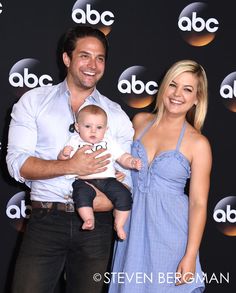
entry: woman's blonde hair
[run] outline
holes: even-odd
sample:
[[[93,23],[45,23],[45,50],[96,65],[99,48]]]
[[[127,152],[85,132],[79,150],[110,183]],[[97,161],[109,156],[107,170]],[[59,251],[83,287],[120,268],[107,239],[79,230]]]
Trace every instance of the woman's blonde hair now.
[[[197,97],[198,103],[189,110],[186,115],[186,119],[196,130],[200,132],[204,122],[206,116],[208,103],[208,85],[206,73],[204,69],[201,65],[196,62],[192,60],[182,60],[173,64],[170,68],[166,73],[162,81],[158,91],[156,104],[155,107],[154,112],[157,112],[157,119],[156,123],[159,123],[164,113],[164,109],[163,96],[167,88],[174,79],[179,75],[185,72],[189,72],[193,74],[198,78]]]

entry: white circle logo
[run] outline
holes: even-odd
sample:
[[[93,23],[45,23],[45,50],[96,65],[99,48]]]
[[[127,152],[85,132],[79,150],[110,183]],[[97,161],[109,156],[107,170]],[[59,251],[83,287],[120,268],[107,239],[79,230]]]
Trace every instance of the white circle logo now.
[[[18,97],[19,97],[24,93],[30,89],[34,88],[38,86],[42,87],[43,86],[48,86],[52,85],[53,80],[51,76],[47,74],[43,74],[41,69],[40,66],[40,62],[36,59],[31,58],[27,58],[19,61],[14,64],[10,71],[9,76],[9,82],[12,87],[15,88],[15,92],[17,96]]]
[[[222,100],[226,108],[233,112],[236,112],[236,72],[233,72],[226,76],[221,84],[220,93],[221,97],[223,98]]]
[[[150,77],[145,67],[141,66],[132,66],[127,69],[121,74],[119,78],[117,87],[121,97],[124,101],[126,103],[131,107],[136,108],[143,108],[150,105],[153,102],[155,94],[157,93],[157,88],[158,86],[156,82],[150,79]]]
[[[225,198],[224,198],[218,202],[214,209],[213,218],[217,224],[217,227],[224,235],[229,236],[236,236],[236,196],[230,196]]]
[[[114,15],[111,11],[107,10],[103,10],[100,5],[97,4],[98,1],[92,0],[88,1],[84,0],[77,0],[72,9],[72,16],[71,14],[72,19],[75,23],[83,25],[88,24],[89,24],[99,29],[106,35],[110,33],[112,24],[114,23]]]
[[[29,218],[32,209],[30,204],[29,195],[28,197],[24,191],[17,193],[8,201],[6,209],[6,214],[7,216],[10,220],[11,225],[18,231],[24,231],[26,222],[25,220]]]
[[[193,46],[204,46],[208,44],[214,40],[215,34],[219,28],[219,23],[217,19],[211,16],[210,12],[208,10],[208,4],[201,2],[195,2],[190,4],[184,8],[179,17],[178,22],[178,26],[180,30],[182,36],[184,40],[188,43]]]

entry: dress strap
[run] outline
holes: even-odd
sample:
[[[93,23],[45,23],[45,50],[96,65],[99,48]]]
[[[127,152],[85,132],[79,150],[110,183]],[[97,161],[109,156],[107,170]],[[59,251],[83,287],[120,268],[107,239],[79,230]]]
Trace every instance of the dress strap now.
[[[186,129],[187,124],[185,120],[185,122],[183,124],[179,137],[176,148],[176,150],[179,150],[183,137]]]
[[[146,133],[149,128],[151,128],[151,126],[155,123],[156,119],[157,118],[154,119],[148,123],[145,127],[141,132],[137,138],[137,139],[141,140],[139,139],[142,139],[143,135]]]

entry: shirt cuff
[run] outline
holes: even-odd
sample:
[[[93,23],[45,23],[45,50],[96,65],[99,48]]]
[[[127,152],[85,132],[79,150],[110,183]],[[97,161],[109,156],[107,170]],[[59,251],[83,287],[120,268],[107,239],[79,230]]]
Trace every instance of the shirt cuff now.
[[[23,183],[27,182],[26,181],[26,179],[20,175],[20,170],[23,165],[25,162],[30,156],[29,154],[21,154],[14,158],[14,159],[10,167],[9,168],[9,172],[12,177],[17,181]]]

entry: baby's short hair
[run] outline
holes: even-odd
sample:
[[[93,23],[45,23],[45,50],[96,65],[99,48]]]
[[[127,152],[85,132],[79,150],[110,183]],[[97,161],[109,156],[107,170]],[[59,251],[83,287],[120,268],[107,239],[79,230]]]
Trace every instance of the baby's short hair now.
[[[92,114],[97,115],[103,115],[106,119],[107,121],[107,115],[105,111],[100,107],[96,105],[88,105],[84,107],[80,110],[79,111],[76,116],[76,118],[77,122],[78,122],[80,115],[84,113]]]

